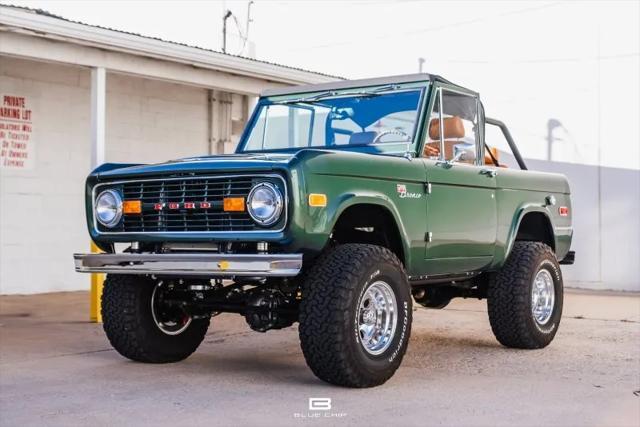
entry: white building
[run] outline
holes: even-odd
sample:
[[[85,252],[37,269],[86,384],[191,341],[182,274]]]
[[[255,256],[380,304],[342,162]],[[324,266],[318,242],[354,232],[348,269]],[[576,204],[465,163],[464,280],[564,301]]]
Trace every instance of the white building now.
[[[88,251],[90,245],[84,217],[84,179],[94,165],[106,162],[153,162],[199,154],[230,152],[234,149],[256,95],[266,88],[295,84],[327,82],[338,78],[325,75],[70,21],[39,11],[0,5],[0,140],[6,141],[0,155],[0,294],[6,294],[88,289],[89,277],[74,272],[72,253]]]
[[[266,88],[294,84],[328,82],[335,77],[70,21],[39,11],[0,5],[0,141],[7,141],[7,147],[0,147],[0,294],[88,289],[89,277],[74,272],[72,253],[89,251],[89,238],[85,227],[83,186],[85,178],[94,165],[105,162],[155,162],[192,155],[233,151],[256,95]],[[528,160],[532,169],[567,173],[572,186],[575,233],[573,247],[577,254],[576,265],[564,267],[567,286],[640,291],[640,214],[640,175],[638,171]]]
[[[640,292],[640,286],[640,188],[640,170],[605,167],[590,165],[532,159],[525,159],[527,167],[532,170],[565,174],[570,182],[572,205],[572,218],[574,232],[571,249],[576,252],[575,264],[562,266],[562,270],[565,286],[589,289],[627,291]],[[503,152],[499,158],[511,167],[517,167],[514,159]]]

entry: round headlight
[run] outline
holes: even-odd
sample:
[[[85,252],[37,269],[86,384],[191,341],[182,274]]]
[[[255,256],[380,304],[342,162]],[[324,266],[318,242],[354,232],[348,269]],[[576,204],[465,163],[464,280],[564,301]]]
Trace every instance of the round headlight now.
[[[122,216],[122,199],[118,192],[114,190],[105,190],[98,195],[95,202],[95,212],[97,220],[104,226],[111,228],[118,224]]]
[[[274,224],[280,217],[283,207],[283,197],[277,187],[270,183],[265,182],[257,184],[253,187],[248,196],[247,203],[248,212],[252,219],[261,225],[266,226]]]

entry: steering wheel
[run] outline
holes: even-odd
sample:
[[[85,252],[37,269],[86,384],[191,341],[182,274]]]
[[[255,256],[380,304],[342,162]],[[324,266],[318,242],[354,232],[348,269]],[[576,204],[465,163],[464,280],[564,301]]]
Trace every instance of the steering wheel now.
[[[407,141],[410,139],[410,136],[404,132],[400,130],[396,129],[391,129],[393,130],[386,130],[376,135],[376,136],[372,142],[373,144],[378,143],[381,139],[384,136],[393,134],[394,135],[399,135],[405,137]]]

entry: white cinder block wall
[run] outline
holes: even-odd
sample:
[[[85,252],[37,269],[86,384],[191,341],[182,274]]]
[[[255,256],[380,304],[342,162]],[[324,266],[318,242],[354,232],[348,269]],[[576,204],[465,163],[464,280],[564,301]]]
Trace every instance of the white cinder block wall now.
[[[107,77],[106,139],[107,143],[106,161],[111,162],[160,162],[177,158],[208,153],[207,89],[109,73]]]
[[[90,170],[90,71],[85,68],[50,64],[0,56],[0,94],[23,96],[33,111],[33,136],[36,162],[32,170],[14,170],[0,169],[0,294],[17,294],[88,289],[90,276],[74,273],[72,253],[90,250],[84,214],[84,181]],[[106,161],[111,162],[158,162],[187,156],[208,154],[207,89],[109,73],[107,77],[107,102]],[[232,116],[234,120],[244,120],[243,95],[232,95]],[[225,151],[233,151],[238,136],[236,131],[231,143],[225,145]]]
[[[33,111],[33,137],[35,164],[32,170],[14,170],[0,169],[0,293],[4,294],[79,289],[87,289],[88,278],[79,276],[74,272],[71,254],[75,251],[88,249],[89,245],[84,219],[83,183],[89,169],[90,147],[89,143],[90,123],[90,73],[87,69],[37,63],[4,57],[0,57],[0,94],[23,96]]]

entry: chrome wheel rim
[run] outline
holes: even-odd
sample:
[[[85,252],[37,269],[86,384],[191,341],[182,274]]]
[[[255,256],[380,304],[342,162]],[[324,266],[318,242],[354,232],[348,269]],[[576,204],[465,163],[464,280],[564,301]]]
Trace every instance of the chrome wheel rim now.
[[[162,282],[160,282],[154,287],[151,298],[151,311],[154,322],[159,329],[159,330],[168,335],[178,335],[186,330],[189,326],[192,320],[192,318],[185,313],[177,310],[171,310],[170,316],[162,306],[162,292],[161,288]]]
[[[360,338],[360,342],[363,347],[369,354],[378,355],[384,352],[390,345],[394,336],[398,319],[398,315],[396,299],[393,291],[389,284],[383,281],[376,281],[370,285],[363,293],[359,303],[357,320],[358,322],[358,333]]]
[[[550,272],[545,269],[541,269],[536,275],[533,281],[531,300],[532,301],[531,306],[532,314],[536,322],[540,325],[545,325],[551,318],[553,312],[555,301],[555,293],[554,282]]]

